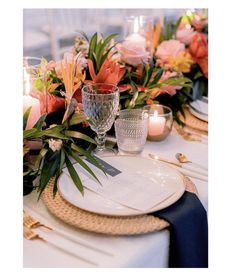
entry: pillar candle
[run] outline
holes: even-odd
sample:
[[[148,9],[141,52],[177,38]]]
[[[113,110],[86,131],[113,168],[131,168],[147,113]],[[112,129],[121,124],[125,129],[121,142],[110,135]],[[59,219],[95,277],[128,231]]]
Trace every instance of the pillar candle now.
[[[148,135],[151,136],[155,136],[160,135],[164,132],[165,124],[166,121],[164,117],[158,116],[158,111],[154,111],[154,115],[151,115],[149,118]]]

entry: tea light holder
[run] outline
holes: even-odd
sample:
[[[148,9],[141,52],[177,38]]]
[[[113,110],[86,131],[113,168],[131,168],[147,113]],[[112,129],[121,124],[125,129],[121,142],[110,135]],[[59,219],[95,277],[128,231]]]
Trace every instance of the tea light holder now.
[[[161,141],[165,139],[170,133],[172,129],[173,121],[173,117],[172,110],[168,107],[163,105],[157,104],[153,104],[155,105],[149,105],[144,107],[143,109],[147,112],[149,117],[148,120],[148,131],[147,140],[152,141]]]

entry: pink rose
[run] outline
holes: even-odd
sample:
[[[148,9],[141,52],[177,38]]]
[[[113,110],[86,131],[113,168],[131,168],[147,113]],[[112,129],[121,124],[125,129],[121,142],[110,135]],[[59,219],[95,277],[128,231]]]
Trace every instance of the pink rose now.
[[[158,46],[156,53],[156,56],[162,60],[165,61],[167,61],[169,57],[176,57],[185,49],[185,45],[177,40],[173,40],[174,39],[170,40],[164,41]]]
[[[120,55],[122,61],[133,66],[136,66],[140,64],[146,64],[148,61],[149,57],[150,57],[148,52],[143,49],[142,47],[134,46],[132,42],[126,41],[125,41],[121,44],[117,45],[117,48]]]
[[[191,26],[189,24],[181,23],[178,28],[176,34],[176,39],[180,41],[181,43],[188,44],[190,43],[193,37],[196,33],[192,27],[191,29]]]

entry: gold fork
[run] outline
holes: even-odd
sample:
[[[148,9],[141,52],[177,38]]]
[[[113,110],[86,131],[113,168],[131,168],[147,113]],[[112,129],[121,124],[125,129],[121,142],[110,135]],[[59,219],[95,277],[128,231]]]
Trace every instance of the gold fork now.
[[[61,231],[57,229],[54,229],[41,223],[33,217],[27,213],[23,210],[23,225],[28,228],[30,229],[37,228],[41,226],[42,226],[48,229],[49,230],[54,232],[64,237],[77,244],[81,245],[85,247],[109,256],[114,256],[113,254],[103,249],[94,246],[89,243],[83,241],[78,239],[76,239],[70,235],[66,234],[66,233]]]
[[[28,214],[23,210],[23,225],[28,228],[30,229],[32,228],[36,228],[41,226],[46,228],[50,230],[54,230],[48,226],[45,225],[41,223]]]
[[[41,240],[50,245],[66,253],[83,261],[95,266],[98,266],[98,264],[92,261],[74,253],[71,251],[69,251],[62,247],[58,245],[57,244],[45,239],[31,229],[25,226],[23,226],[23,236],[28,240],[34,240],[36,239]]]
[[[39,239],[45,241],[44,239],[35,232],[29,228],[25,226],[23,226],[23,236],[28,240]]]
[[[98,266],[98,264],[88,259],[84,258],[81,256],[76,254],[71,251],[69,251],[58,245],[50,241],[43,238],[38,234],[29,228],[26,227],[26,226],[22,226],[24,227],[23,234],[24,238],[26,238],[28,240],[32,240],[36,239],[44,241],[47,245],[51,245],[51,246],[56,248],[66,253],[83,261],[95,266]]]

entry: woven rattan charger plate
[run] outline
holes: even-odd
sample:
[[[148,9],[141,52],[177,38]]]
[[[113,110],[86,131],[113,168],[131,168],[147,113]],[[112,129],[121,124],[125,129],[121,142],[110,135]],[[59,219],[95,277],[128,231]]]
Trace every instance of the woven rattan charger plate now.
[[[105,234],[116,235],[134,235],[147,233],[161,230],[168,227],[169,223],[162,219],[149,215],[144,215],[125,217],[116,217],[101,215],[97,214],[86,211],[74,206],[62,198],[58,191],[56,195],[53,199],[53,187],[54,177],[49,182],[43,194],[43,200],[46,206],[52,214],[61,220],[70,225],[77,228],[93,232]],[[184,182],[186,190],[197,194],[196,188],[192,181],[188,178],[184,176]]]
[[[189,109],[185,107],[184,109],[185,117],[185,119],[181,113],[179,113],[179,119],[186,125],[194,129],[196,129],[204,132],[208,132],[208,122],[201,120],[196,117],[190,113]]]

